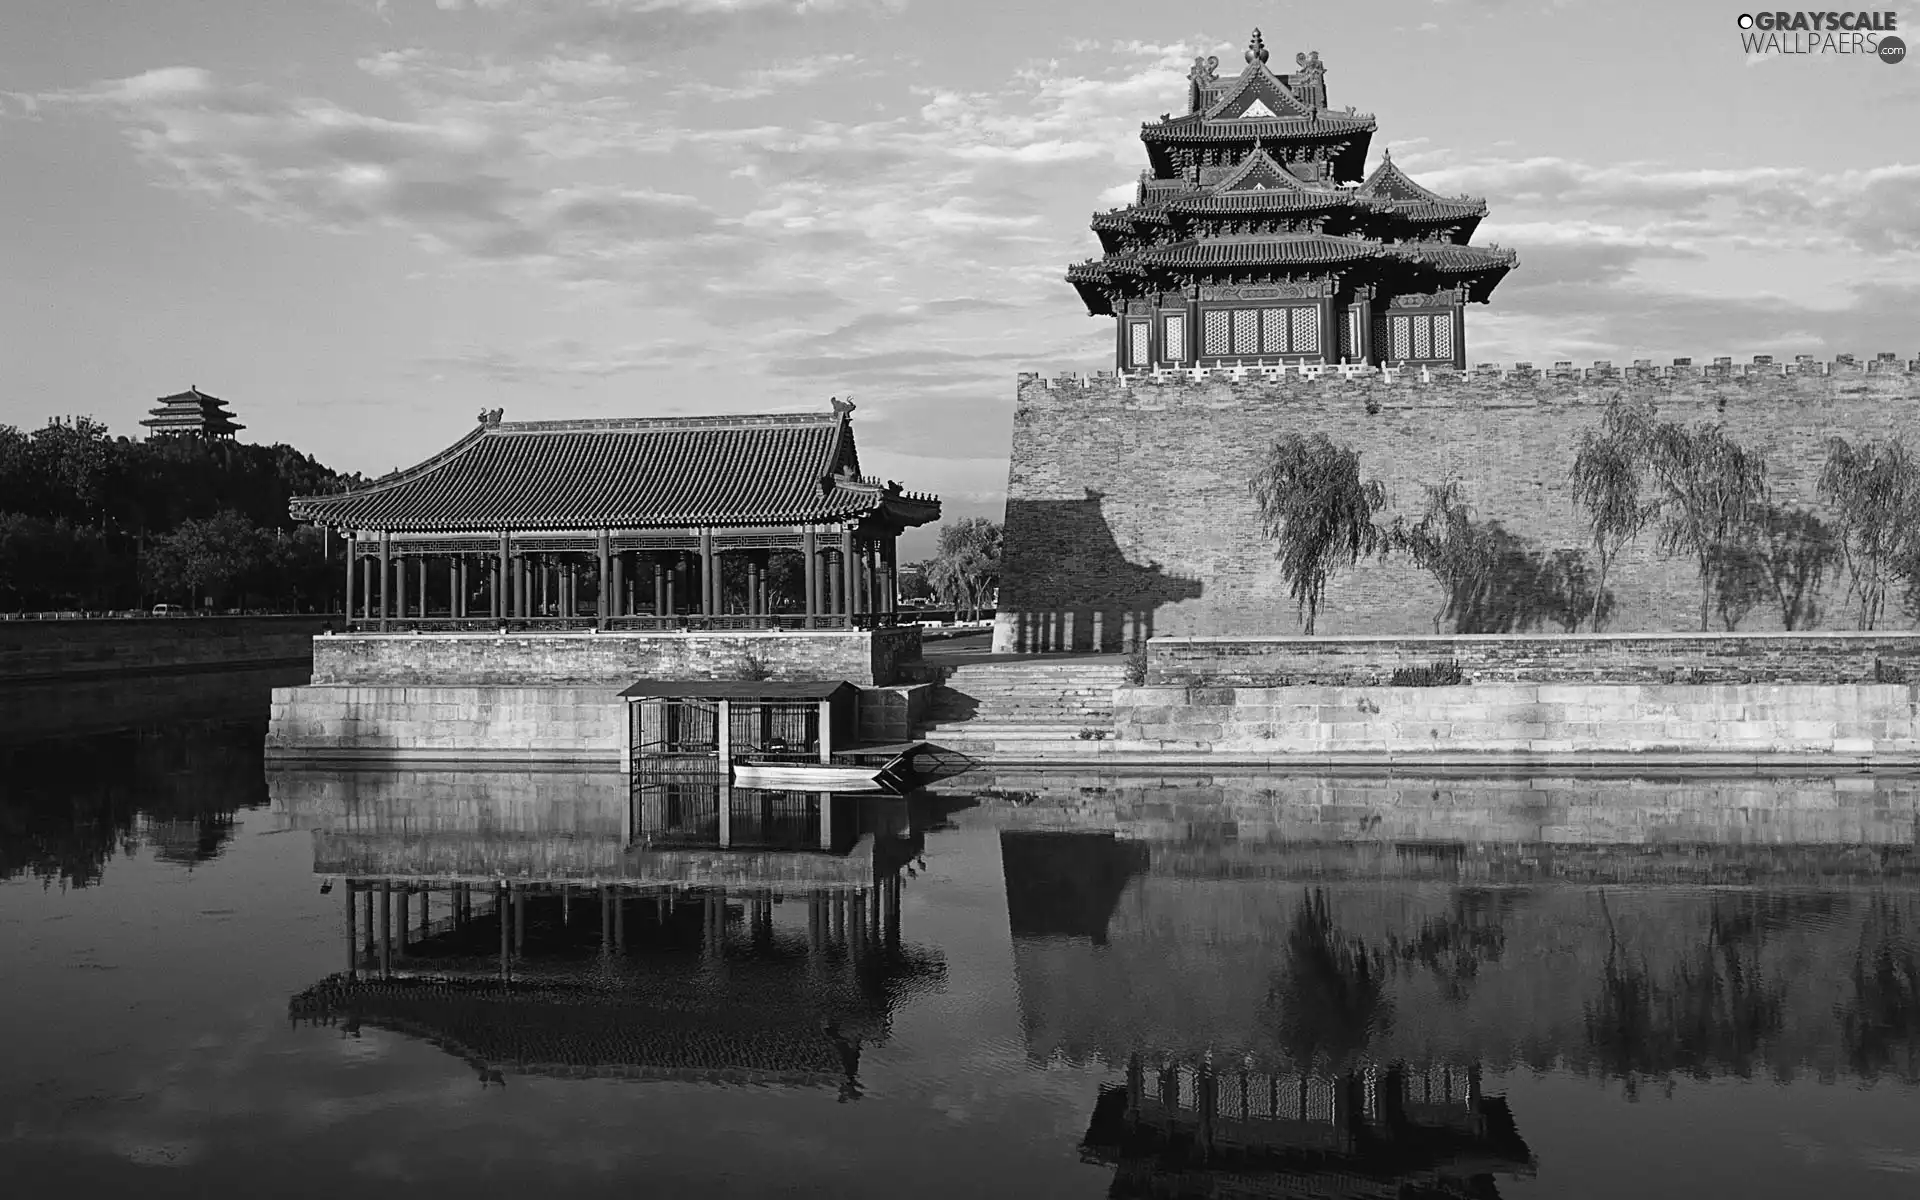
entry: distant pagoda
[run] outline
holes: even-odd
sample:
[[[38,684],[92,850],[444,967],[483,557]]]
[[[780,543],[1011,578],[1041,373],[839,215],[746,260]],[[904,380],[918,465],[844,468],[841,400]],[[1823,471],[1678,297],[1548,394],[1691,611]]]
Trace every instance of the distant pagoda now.
[[[245,427],[234,420],[223,400],[201,392],[191,385],[185,392],[159,398],[157,407],[150,409],[150,416],[139,423],[149,429],[149,436],[195,435],[211,439],[232,439],[235,433]]]
[[[1325,70],[1317,52],[1298,54],[1292,75],[1273,74],[1259,29],[1254,30],[1240,76],[1220,78],[1217,57],[1197,57],[1189,75],[1189,112],[1145,124],[1141,133],[1152,169],[1142,174],[1135,202],[1092,218],[1105,254],[1067,271],[1092,314],[1117,317],[1116,367],[1125,373],[1180,366],[1339,362],[1465,366],[1464,305],[1486,299],[1518,259],[1513,252],[1467,245],[1487,206],[1481,198],[1440,196],[1415,183],[1385,155],[1371,174],[1364,174],[1373,116],[1327,109]]]

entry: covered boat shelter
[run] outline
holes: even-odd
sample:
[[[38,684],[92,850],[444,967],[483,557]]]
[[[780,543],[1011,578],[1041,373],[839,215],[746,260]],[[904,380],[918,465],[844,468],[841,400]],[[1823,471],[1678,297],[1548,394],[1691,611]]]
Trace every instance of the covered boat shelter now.
[[[737,756],[747,754],[769,760],[827,763],[855,742],[859,688],[847,681],[642,680],[620,693],[627,704],[627,758],[633,769],[659,773],[724,773]]]

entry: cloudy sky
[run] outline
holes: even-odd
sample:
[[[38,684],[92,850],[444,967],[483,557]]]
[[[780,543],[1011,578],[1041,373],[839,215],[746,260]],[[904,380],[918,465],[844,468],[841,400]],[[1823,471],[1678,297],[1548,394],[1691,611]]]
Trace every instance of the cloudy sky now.
[[[948,0],[7,0],[0,75],[0,422],[36,426],[53,414],[89,413],[130,434],[151,397],[195,384],[229,400],[255,440],[292,442],[339,469],[378,473],[419,460],[462,434],[482,407],[504,407],[508,419],[802,409],[853,396],[869,470],[944,494],[950,515],[998,511],[1016,372],[1110,366],[1110,323],[1086,316],[1061,271],[1097,250],[1087,216],[1131,196],[1141,122],[1184,106],[1184,70],[1198,52],[1238,68],[1249,28],[1259,24],[1281,64],[1307,48],[1322,52],[1332,104],[1377,114],[1381,147],[1433,188],[1486,194],[1493,212],[1478,239],[1517,247],[1523,265],[1468,322],[1475,362],[1920,349],[1920,65],[1853,57],[1745,58],[1736,4],[1719,0],[1359,0],[1349,3]]]

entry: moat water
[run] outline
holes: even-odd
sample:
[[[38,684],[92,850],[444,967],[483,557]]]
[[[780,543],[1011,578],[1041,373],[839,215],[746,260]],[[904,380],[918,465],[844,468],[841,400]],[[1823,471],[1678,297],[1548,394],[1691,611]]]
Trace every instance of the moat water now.
[[[1920,876],[1914,780],[1870,777],[1758,779],[1092,777],[977,771],[903,802],[837,798],[826,813],[784,797],[729,796],[726,852],[717,849],[720,797],[691,789],[634,796],[608,774],[270,770],[261,757],[266,679],[186,682],[160,711],[126,710],[122,730],[88,697],[89,732],[48,737],[50,695],[0,737],[1,1173],[13,1194],[304,1195],[1015,1196],[1279,1195],[1378,1196],[1913,1196],[1920,1187]]]

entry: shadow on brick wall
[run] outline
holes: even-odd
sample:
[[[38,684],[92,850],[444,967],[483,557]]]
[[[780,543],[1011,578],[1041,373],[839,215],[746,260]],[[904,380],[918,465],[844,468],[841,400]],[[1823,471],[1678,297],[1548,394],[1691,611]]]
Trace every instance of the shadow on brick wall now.
[[[1008,500],[1005,527],[1006,548],[999,611],[1014,618],[1014,651],[1117,651],[1152,637],[1155,610],[1167,604],[1198,598],[1203,590],[1200,580],[1166,574],[1157,563],[1139,564],[1126,560],[1103,513],[1104,495],[1089,490],[1084,500]]]

